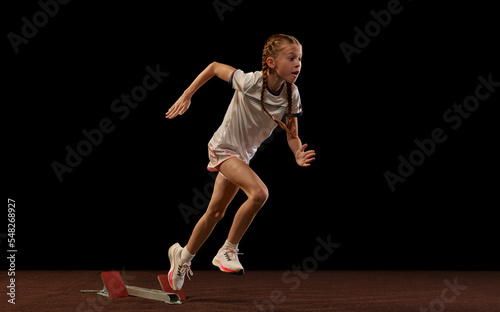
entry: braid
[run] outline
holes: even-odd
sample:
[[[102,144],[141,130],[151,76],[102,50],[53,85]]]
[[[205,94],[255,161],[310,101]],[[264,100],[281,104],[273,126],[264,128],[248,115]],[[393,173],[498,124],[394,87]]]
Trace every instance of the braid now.
[[[292,118],[292,84],[287,82],[286,82],[287,90],[287,99],[288,103],[287,110],[287,118],[290,119]]]
[[[268,84],[268,72],[269,68],[266,61],[268,52],[268,46],[266,45],[264,49],[264,51],[262,59],[262,76],[263,82],[262,80],[261,97],[261,104],[263,111],[267,114],[274,120],[276,119],[268,112],[268,111],[265,106],[264,100],[265,94],[266,89]]]

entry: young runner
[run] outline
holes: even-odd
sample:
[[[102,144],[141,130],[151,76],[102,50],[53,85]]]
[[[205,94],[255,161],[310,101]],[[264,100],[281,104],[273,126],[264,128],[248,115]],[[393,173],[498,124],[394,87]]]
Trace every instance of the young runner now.
[[[240,188],[248,196],[235,215],[227,240],[211,262],[223,272],[242,275],[244,271],[238,257],[238,244],[259,210],[268,199],[268,188],[249,166],[250,161],[261,144],[270,136],[277,125],[286,130],[288,143],[299,166],[308,167],[315,158],[315,151],[306,149],[308,144],[303,145],[298,135],[298,126],[297,117],[303,113],[298,89],[294,83],[300,74],[302,57],[302,46],[296,38],[288,35],[278,34],[272,36],[266,41],[262,56],[262,70],[251,73],[245,73],[230,66],[214,62],[201,72],[166,114],[166,118],[171,119],[184,114],[191,104],[191,97],[205,83],[214,76],[226,81],[235,91],[221,126],[215,133],[208,144],[209,162],[207,169],[211,171],[219,171],[211,199],[206,211],[195,226],[187,244],[183,249],[178,242],[170,247],[168,253],[171,266],[168,274],[171,287],[176,291],[182,288],[186,274],[193,275],[190,267],[192,259],[209,236],[216,225],[222,218],[228,206]],[[286,126],[281,120],[286,112],[287,118]]]

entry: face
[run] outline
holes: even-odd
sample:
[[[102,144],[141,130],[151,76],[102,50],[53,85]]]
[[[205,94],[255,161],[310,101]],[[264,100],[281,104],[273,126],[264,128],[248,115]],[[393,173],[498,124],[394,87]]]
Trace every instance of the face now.
[[[295,44],[287,44],[282,50],[276,58],[269,58],[268,63],[269,67],[274,69],[279,77],[290,83],[294,83],[297,79],[299,75],[301,69],[302,53],[302,46]],[[269,59],[271,59],[271,64],[269,64]]]

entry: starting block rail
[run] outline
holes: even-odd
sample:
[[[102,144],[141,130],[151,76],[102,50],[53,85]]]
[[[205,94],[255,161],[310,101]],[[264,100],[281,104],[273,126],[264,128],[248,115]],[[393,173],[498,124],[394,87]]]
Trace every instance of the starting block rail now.
[[[154,300],[161,301],[170,304],[182,304],[181,300],[187,300],[182,290],[177,292],[173,291],[168,282],[167,275],[158,275],[158,280],[160,283],[162,290],[156,289],[151,289],[127,285],[125,285],[119,271],[111,271],[109,272],[101,272],[101,277],[103,281],[104,287],[102,290],[81,290],[82,293],[96,293],[96,294],[111,298],[118,298],[131,296]]]

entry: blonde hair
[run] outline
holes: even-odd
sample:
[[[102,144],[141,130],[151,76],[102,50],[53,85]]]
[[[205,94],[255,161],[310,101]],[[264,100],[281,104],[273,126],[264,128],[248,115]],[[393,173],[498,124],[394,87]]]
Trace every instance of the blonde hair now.
[[[276,58],[281,51],[282,51],[286,44],[296,44],[301,46],[300,42],[296,38],[292,36],[281,34],[275,34],[268,38],[265,44],[262,55],[262,76],[263,80],[261,92],[261,104],[263,111],[271,117],[281,128],[290,133],[291,131],[283,122],[274,118],[269,112],[266,108],[264,102],[265,92],[268,85],[268,79],[269,67],[266,60],[270,57]],[[288,118],[291,119],[292,117],[292,84],[287,82],[286,81],[287,93],[287,98],[288,102],[287,111]]]

